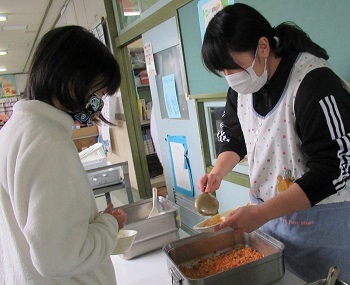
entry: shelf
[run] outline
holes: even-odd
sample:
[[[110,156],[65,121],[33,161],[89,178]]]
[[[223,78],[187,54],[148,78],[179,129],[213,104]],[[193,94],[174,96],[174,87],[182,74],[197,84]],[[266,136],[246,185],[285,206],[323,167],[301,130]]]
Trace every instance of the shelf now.
[[[160,175],[150,179],[151,183],[152,188],[153,187],[157,187],[156,188],[165,186],[166,184],[165,185],[165,180],[164,175]]]
[[[93,188],[93,192],[95,196],[98,196],[102,194],[105,195],[106,199],[107,205],[112,202],[111,201],[110,192],[118,190],[125,189],[128,199],[129,204],[134,202],[132,194],[131,185],[129,175],[128,163],[129,162],[125,161],[123,162],[112,164],[107,164],[104,166],[102,166],[86,170],[89,179],[95,179],[94,175],[101,175],[100,172],[103,171],[110,171],[110,169],[115,167],[119,167],[122,169],[123,177],[120,183],[119,180],[116,184],[110,185],[105,186],[100,188]]]
[[[150,120],[143,120],[142,122],[141,120],[141,125],[142,127],[146,127],[150,126]]]
[[[142,85],[137,85],[138,90],[140,88],[148,88],[151,86],[148,84],[140,84]]]
[[[5,96],[1,95],[0,98],[0,100],[7,99],[11,99],[15,98],[15,99],[19,97],[21,97],[21,95],[20,94],[16,94],[16,95]],[[5,102],[9,100],[4,100]]]
[[[146,65],[142,66],[137,66],[133,65],[132,68],[132,69],[136,70],[135,69],[139,70],[140,69],[146,69]]]

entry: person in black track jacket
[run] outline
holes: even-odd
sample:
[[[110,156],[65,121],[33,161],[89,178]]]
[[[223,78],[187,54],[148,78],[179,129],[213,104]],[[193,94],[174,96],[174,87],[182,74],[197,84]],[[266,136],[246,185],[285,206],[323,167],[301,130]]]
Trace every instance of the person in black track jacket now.
[[[311,40],[308,35],[293,23],[283,23],[274,27],[256,10],[244,4],[233,4],[219,11],[210,22],[205,33],[202,49],[203,61],[208,70],[219,76],[225,76],[229,86],[225,109],[218,138],[221,143],[220,153],[213,169],[198,180],[198,188],[203,192],[212,193],[218,189],[223,178],[242,159],[247,156],[249,169],[251,204],[234,210],[215,230],[230,227],[238,231],[251,232],[259,228],[285,244],[285,260],[287,269],[308,282],[320,279],[327,273],[331,265],[338,265],[341,270],[339,278],[350,284],[350,229],[349,225],[350,209],[349,173],[350,165],[350,86],[334,72],[328,62],[327,52]]]

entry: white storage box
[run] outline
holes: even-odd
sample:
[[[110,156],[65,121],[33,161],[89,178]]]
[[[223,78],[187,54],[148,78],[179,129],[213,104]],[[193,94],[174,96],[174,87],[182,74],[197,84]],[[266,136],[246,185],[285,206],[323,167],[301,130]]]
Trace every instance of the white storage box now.
[[[79,153],[80,158],[83,163],[101,159],[106,158],[106,154],[104,150],[103,145],[102,143],[97,143],[80,152]]]

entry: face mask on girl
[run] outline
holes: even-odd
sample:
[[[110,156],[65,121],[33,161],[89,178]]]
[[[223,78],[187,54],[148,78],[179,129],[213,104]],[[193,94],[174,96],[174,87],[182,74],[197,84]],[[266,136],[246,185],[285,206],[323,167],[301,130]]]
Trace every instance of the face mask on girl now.
[[[255,63],[256,55],[255,56],[252,65],[245,70],[232,74],[225,76],[226,80],[227,80],[228,84],[232,89],[241,94],[250,94],[258,91],[266,84],[267,80],[267,71],[266,66],[267,58],[265,58],[265,62],[264,71],[261,76],[257,76],[253,68]]]

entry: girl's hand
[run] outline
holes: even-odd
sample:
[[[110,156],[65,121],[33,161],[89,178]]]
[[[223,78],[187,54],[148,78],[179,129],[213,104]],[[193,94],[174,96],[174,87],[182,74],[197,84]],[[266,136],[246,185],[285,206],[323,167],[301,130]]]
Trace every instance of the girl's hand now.
[[[103,213],[112,214],[110,215],[114,216],[117,221],[119,226],[119,230],[123,228],[125,226],[127,218],[127,214],[121,209],[115,209],[113,208],[113,204],[108,204],[106,208]]]

